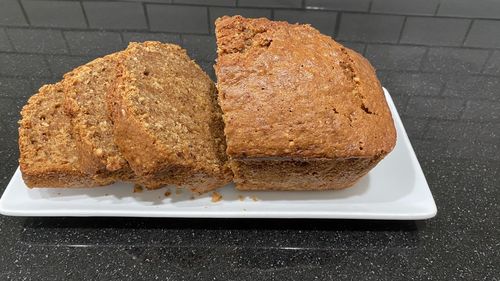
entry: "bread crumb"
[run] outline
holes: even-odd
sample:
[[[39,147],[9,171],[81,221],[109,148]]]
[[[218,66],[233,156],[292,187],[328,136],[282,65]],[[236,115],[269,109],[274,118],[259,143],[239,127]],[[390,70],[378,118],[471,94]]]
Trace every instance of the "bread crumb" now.
[[[109,196],[109,194],[107,193],[105,193],[105,196]]]
[[[222,198],[222,195],[221,194],[217,192],[213,192],[212,195],[211,201],[215,203],[215,202],[219,202]]]
[[[143,187],[142,186],[138,184],[134,184],[133,191],[133,193],[139,193],[143,191]]]
[[[239,200],[240,201],[244,201],[245,197],[246,196],[240,195],[238,196]]]
[[[258,200],[257,196],[253,195],[252,197],[251,195],[251,199],[254,201],[258,201]]]
[[[165,197],[169,197],[171,194],[170,190],[169,190],[165,192],[164,195]]]

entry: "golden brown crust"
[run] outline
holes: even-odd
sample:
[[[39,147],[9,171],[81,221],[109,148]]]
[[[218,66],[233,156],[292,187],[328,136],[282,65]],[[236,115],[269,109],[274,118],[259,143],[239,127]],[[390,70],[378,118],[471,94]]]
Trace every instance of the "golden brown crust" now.
[[[380,85],[370,64],[358,54],[346,48],[309,26],[270,21],[266,19],[247,19],[237,16],[220,18],[216,22],[216,33],[218,48],[218,58],[215,68],[218,79],[219,98],[224,115],[228,155],[235,159],[270,157],[297,158],[328,158],[373,157],[387,154],[395,145],[395,128]]]
[[[65,85],[65,100],[64,104],[66,112],[70,115],[73,133],[76,143],[82,168],[90,175],[99,175],[117,180],[129,180],[133,178],[134,174],[114,143],[113,128],[106,104],[106,96],[118,76],[116,59],[119,52],[102,58],[97,59],[79,67],[64,75]]]
[[[131,43],[120,59],[119,67],[121,74],[114,89],[107,98],[114,126],[114,132],[116,144],[142,183],[151,189],[169,184],[189,187],[197,192],[204,192],[223,185],[230,181],[231,174],[225,162],[225,144],[221,114],[217,109],[215,87],[213,83],[203,71],[187,56],[186,51],[176,45],[153,42]]]
[[[216,30],[218,59],[215,69],[218,80],[219,99],[224,115],[227,150],[237,187],[241,190],[313,190],[338,189],[351,186],[379,162],[395,145],[396,135],[393,121],[380,84],[370,63],[359,54],[342,46],[329,37],[321,34],[310,26],[270,21],[266,19],[246,19],[240,16],[219,18],[216,22]]]
[[[64,89],[62,82],[56,84],[43,86],[36,95],[32,96],[22,110],[19,130],[20,168],[26,185],[30,187],[87,187],[110,184],[109,180],[98,176],[94,177],[88,176],[81,168],[75,143],[72,133],[69,118],[63,111]]]

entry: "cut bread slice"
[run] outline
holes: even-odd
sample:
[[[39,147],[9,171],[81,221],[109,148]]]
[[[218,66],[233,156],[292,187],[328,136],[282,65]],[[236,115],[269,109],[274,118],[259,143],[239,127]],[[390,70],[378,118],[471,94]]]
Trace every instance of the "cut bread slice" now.
[[[142,43],[131,43],[121,56],[120,63],[121,76],[117,81],[116,86],[108,97],[109,106],[114,126],[115,142],[135,173],[148,188],[155,188],[166,185],[186,186],[195,192],[205,192],[224,185],[231,180],[232,174],[226,163],[225,144],[221,114],[217,101],[215,85],[196,63],[192,61],[180,46],[149,41]]]
[[[110,88],[114,83],[117,77],[117,64],[116,59],[119,53],[115,53],[105,57],[96,59],[71,71],[64,76],[65,84],[65,101],[64,106],[66,111],[71,117],[71,123],[81,166],[89,175],[98,175],[118,180],[132,180],[134,175],[127,162],[120,152],[115,144],[112,130],[113,126],[109,117],[106,100],[106,96]]]
[[[60,82],[56,84],[43,86],[36,95],[32,96],[22,110],[19,131],[20,166],[23,178],[28,187],[89,187],[110,184],[109,179],[88,176],[82,169],[72,132],[69,118],[63,110],[64,94],[64,85]]]

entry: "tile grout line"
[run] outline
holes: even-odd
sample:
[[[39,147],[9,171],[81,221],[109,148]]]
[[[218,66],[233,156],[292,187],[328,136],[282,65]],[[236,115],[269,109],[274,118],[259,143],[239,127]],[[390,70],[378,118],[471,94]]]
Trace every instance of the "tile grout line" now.
[[[86,11],[85,11],[82,1],[78,1],[79,4],[82,10],[82,11],[84,18],[87,28],[90,28],[89,20],[88,20]]]
[[[439,1],[433,14],[433,16],[437,16],[438,15],[438,11],[439,11],[441,5],[441,1]]]
[[[486,59],[479,72],[479,74],[481,74],[485,75],[485,73],[484,73],[486,70],[488,63],[491,59],[492,58],[494,53],[495,53],[495,50],[494,49],[490,49],[489,52],[488,57],[487,55]]]
[[[466,32],[460,46],[462,47],[466,47],[465,44],[465,43],[470,32],[472,28],[473,24],[475,21],[475,19],[472,19],[469,24],[467,28]]]
[[[119,36],[122,44],[125,49],[126,47],[127,49],[128,45],[126,45],[125,38],[123,34],[123,32],[119,32]]]
[[[405,16],[403,22],[400,32],[398,36],[397,44],[398,42],[398,45],[401,41],[403,34],[403,32],[407,23],[408,17],[409,16]]]
[[[341,19],[343,13],[342,12],[338,12],[335,24],[335,27],[332,36],[333,36],[336,41],[339,34],[340,29]]]
[[[370,0],[368,8],[368,11],[366,12],[371,13],[372,11],[372,9],[374,0]]]
[[[70,31],[71,32],[109,32],[114,33],[125,32],[145,32],[145,29],[127,29],[119,30],[113,29],[91,28],[79,28],[57,27],[47,27],[39,26],[35,27],[17,26],[0,26],[7,30],[13,28],[18,29],[41,30],[53,30],[57,31],[60,30],[64,32]],[[433,45],[406,43],[380,42],[370,42],[355,40],[343,40],[348,42],[365,44],[372,45],[379,45],[402,46],[424,47],[437,48],[451,48],[465,50],[481,50],[485,51],[496,50],[500,50],[500,47],[485,47],[465,46],[465,47],[449,45]],[[180,34],[179,32],[163,31],[159,30],[157,31],[148,31],[148,33],[162,33],[172,35],[176,35]],[[181,33],[188,35],[205,35],[207,34],[201,33]],[[1,53],[6,51],[0,51]],[[339,18],[336,19],[339,21]]]
[[[420,14],[398,13],[373,12],[351,11],[347,11],[336,9],[313,9],[314,11],[318,11],[334,13],[339,13],[343,12],[351,14],[366,15],[393,16],[398,16],[402,17],[406,16],[411,17],[430,18],[443,19],[452,19],[475,20],[483,20],[500,21],[500,17],[496,18],[490,17],[476,17],[456,16],[438,15]],[[282,8],[270,7],[249,7],[217,6],[211,6],[209,7],[219,8],[236,9],[240,8],[242,9],[265,10],[270,10],[274,9],[279,10],[308,11],[310,9],[306,9],[295,7]],[[170,4],[154,2],[142,2],[146,5],[169,6],[196,7],[203,7],[208,8],[208,6],[200,5],[181,5],[176,3]],[[74,0],[58,0],[64,2],[70,2]],[[88,20],[85,16],[85,18],[88,23]],[[21,24],[19,27],[23,27]]]
[[[28,17],[27,13],[21,0],[19,0],[17,1],[21,9],[21,11],[29,27],[31,25],[30,21]]]
[[[419,63],[419,67],[417,68],[417,72],[418,71],[422,72],[423,71],[423,67],[425,62],[426,61],[430,51],[430,48],[428,47],[426,47],[426,49]]]
[[[211,34],[215,34],[215,32],[212,33],[211,21],[210,14],[210,9],[207,5],[206,10],[207,18],[208,34],[211,35]],[[181,34],[181,43],[182,41],[182,32]],[[215,27],[215,22],[214,24],[214,29]]]
[[[147,29],[149,31],[151,30],[150,19],[149,21],[149,16],[147,8],[146,3],[142,2],[142,6],[141,4],[144,13]]]
[[[60,32],[63,39],[65,43],[65,46],[67,50],[67,54],[70,54],[71,52],[71,50],[69,44],[65,35],[65,32],[61,30]]]
[[[373,1],[369,3],[369,11],[348,11],[337,9],[330,9],[326,8],[322,9],[317,9],[326,12],[342,12],[342,11],[351,13],[360,14],[388,15],[399,16],[416,16],[428,18],[445,18],[468,19],[480,19],[493,20],[500,21],[500,17],[475,17],[455,15],[437,15],[441,4],[439,2],[433,14],[417,14],[403,13],[371,12]],[[146,1],[142,1],[140,2],[148,5],[153,4],[153,5],[172,6],[199,7],[208,7],[203,4],[196,4],[176,3],[168,2],[170,3],[165,3]],[[236,0],[236,6],[218,5],[214,5],[209,7],[230,8],[237,8],[260,9],[270,9],[273,7],[250,6],[246,6],[242,7],[238,5],[238,0]],[[304,10],[305,6],[303,7],[275,7],[276,9],[291,10]],[[57,0],[63,2],[71,2],[75,0]]]

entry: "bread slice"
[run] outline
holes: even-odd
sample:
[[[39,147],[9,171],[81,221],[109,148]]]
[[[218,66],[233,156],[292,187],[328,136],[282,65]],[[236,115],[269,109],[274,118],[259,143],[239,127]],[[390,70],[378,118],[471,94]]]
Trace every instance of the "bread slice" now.
[[[23,178],[28,187],[89,187],[110,184],[109,179],[97,177],[90,177],[85,173],[80,165],[79,156],[72,133],[69,117],[65,113],[63,109],[64,95],[64,87],[62,82],[52,85],[46,85],[40,88],[39,92],[30,98],[27,105],[22,108],[19,132],[20,166]]]
[[[65,85],[65,110],[71,117],[71,123],[81,166],[88,175],[97,175],[110,178],[110,180],[131,180],[134,176],[133,172],[125,159],[119,151],[114,141],[113,128],[107,107],[106,97],[110,89],[114,84],[118,74],[118,63],[116,59],[120,53],[115,53],[92,61],[64,75]]]
[[[345,188],[351,186],[371,169],[393,149],[396,139],[395,127],[380,84],[373,68],[367,60],[357,53],[344,47],[310,26],[271,21],[266,19],[247,19],[240,16],[218,18],[216,22],[216,33],[218,58],[215,69],[218,80],[219,99],[224,115],[227,150],[237,187],[242,190],[316,190]]]
[[[226,163],[225,142],[221,113],[218,107],[215,85],[196,63],[192,61],[180,46],[149,41],[142,43],[131,43],[120,59],[121,76],[118,80],[114,91],[108,97],[109,106],[114,124],[115,142],[137,176],[151,189],[165,185],[173,185],[189,187],[193,192],[205,192],[224,185],[230,181],[232,175]]]

